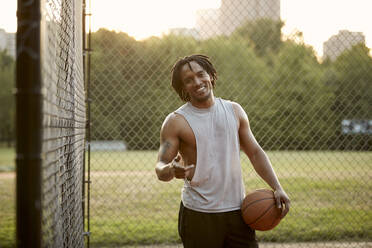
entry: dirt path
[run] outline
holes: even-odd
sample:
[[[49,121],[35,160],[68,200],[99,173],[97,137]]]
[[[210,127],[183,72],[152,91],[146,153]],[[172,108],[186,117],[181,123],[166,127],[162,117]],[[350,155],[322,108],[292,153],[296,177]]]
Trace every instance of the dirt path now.
[[[15,174],[16,176],[15,172],[1,172],[0,175],[0,179],[10,179],[15,178]]]
[[[262,248],[372,248],[372,242],[317,242],[315,243],[264,243],[260,243],[259,247]],[[184,247],[181,244],[177,245],[160,245],[138,246],[123,246],[119,248],[180,248]],[[100,247],[103,248],[109,248],[107,247]]]

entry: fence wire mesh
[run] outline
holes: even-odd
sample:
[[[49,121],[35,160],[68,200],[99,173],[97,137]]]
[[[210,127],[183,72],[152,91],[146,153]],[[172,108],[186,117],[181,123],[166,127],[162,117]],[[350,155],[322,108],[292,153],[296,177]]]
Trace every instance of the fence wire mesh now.
[[[101,29],[92,34],[91,103],[92,140],[91,145],[91,176],[92,180],[91,205],[91,241],[93,246],[156,244],[180,243],[177,228],[178,209],[183,182],[177,179],[167,183],[158,181],[154,171],[159,143],[159,131],[165,117],[183,104],[170,86],[170,69],[178,58],[197,53],[208,55],[217,69],[218,77],[214,95],[240,103],[248,115],[253,133],[268,155],[284,188],[291,198],[292,207],[287,217],[272,231],[256,232],[261,243],[269,242],[272,247],[287,247],[288,243],[298,243],[296,247],[314,247],[313,241],[317,247],[329,247],[328,241],[335,243],[340,247],[367,247],[372,240],[372,180],[372,111],[372,58],[362,33],[343,30],[324,43],[324,54],[321,58],[313,48],[305,44],[301,32],[294,30],[291,35],[284,35],[281,31],[284,24],[280,18],[280,0],[223,0],[219,9],[204,9],[197,12],[195,29],[172,29],[168,34],[137,41],[124,32],[118,32]],[[244,181],[247,192],[256,188],[268,187],[256,174],[246,156],[241,154]]]
[[[84,247],[83,230],[83,216],[82,201],[83,179],[83,169],[85,142],[85,95],[83,69],[82,32],[82,1],[68,0],[59,1],[43,0],[42,4],[43,16],[42,24],[44,36],[42,36],[42,82],[44,90],[43,108],[42,179],[42,247]]]

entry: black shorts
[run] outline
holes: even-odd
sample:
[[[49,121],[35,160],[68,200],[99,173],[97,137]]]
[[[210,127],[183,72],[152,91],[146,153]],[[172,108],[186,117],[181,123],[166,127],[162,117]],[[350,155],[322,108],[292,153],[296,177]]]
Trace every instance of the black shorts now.
[[[258,244],[256,238],[255,231],[245,224],[242,218],[240,210],[221,213],[205,213],[192,210],[184,207],[182,201],[180,205],[178,224],[178,231],[185,248],[244,248],[257,248]]]

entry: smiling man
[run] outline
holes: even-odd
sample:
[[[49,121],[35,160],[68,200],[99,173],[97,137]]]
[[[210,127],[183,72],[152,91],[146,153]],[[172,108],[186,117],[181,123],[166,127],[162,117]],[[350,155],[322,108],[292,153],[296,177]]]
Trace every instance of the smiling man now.
[[[257,142],[251,131],[247,115],[241,106],[237,103],[215,97],[213,91],[217,78],[216,70],[206,55],[191,55],[179,60],[172,69],[172,85],[179,96],[186,103],[174,112],[168,115],[162,126],[160,136],[160,147],[155,171],[160,181],[169,181],[175,178],[184,180],[179,215],[178,231],[185,248],[194,247],[212,248],[227,247],[258,247],[254,230],[244,223],[241,214],[240,207],[245,195],[245,191],[242,177],[240,159],[240,148],[245,152],[259,176],[263,178],[275,192],[277,207],[282,209],[282,218],[289,212],[290,203],[289,198],[281,186],[266,154]]]

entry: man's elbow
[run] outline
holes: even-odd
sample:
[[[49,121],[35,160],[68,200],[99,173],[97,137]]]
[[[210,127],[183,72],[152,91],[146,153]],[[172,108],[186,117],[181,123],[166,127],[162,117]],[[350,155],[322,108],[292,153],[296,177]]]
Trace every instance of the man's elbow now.
[[[158,179],[162,181],[164,181],[162,179],[161,172],[158,167],[155,168],[155,172],[156,174]]]

